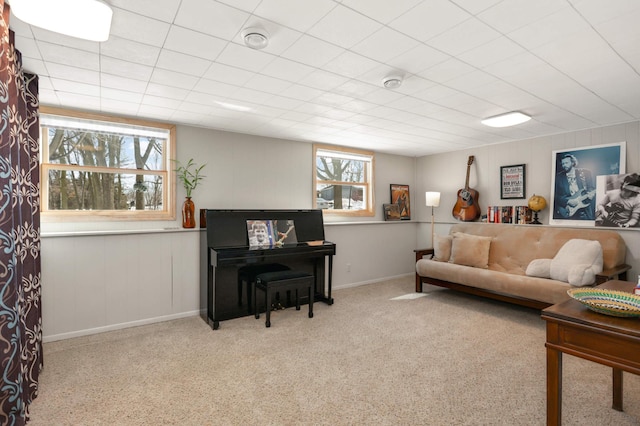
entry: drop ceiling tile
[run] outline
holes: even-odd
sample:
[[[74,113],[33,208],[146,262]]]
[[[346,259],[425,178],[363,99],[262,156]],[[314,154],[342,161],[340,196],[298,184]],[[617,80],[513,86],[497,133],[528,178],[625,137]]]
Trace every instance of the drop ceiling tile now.
[[[181,104],[181,100],[174,99],[162,96],[157,96],[145,94],[141,103],[141,108],[148,106],[160,107],[173,110],[177,109]],[[171,113],[170,111],[167,111],[167,115]]]
[[[61,92],[72,93],[89,96],[96,97],[100,96],[100,87],[97,85],[81,83],[74,81],[58,78],[50,78],[51,82],[55,90]]]
[[[243,85],[253,77],[257,73],[218,63],[213,62],[203,76],[203,78],[224,82],[239,86]]]
[[[511,0],[506,2],[501,2],[478,14],[478,18],[498,31],[504,34],[509,33],[546,17],[564,8],[571,7],[565,2],[559,2],[556,0],[539,0],[535,2],[531,2],[527,0]]]
[[[263,52],[268,53],[276,56],[280,56],[295,43],[299,40],[303,33],[286,27],[274,22],[252,15],[242,27],[241,30],[252,27],[258,28],[262,31],[265,31],[268,38],[268,45],[264,48],[260,50]],[[236,44],[245,45],[242,33],[240,30],[233,39]]]
[[[322,69],[350,78],[355,78],[378,67],[380,63],[353,52],[349,51],[346,51],[326,64]]]
[[[66,108],[75,109],[84,109],[89,108],[93,110],[100,110],[101,107],[100,98],[93,96],[80,95],[75,93],[62,92],[60,91],[55,93],[59,101],[60,105],[62,105]]]
[[[607,2],[606,7],[603,7],[603,2],[596,0],[578,0],[580,1],[571,0],[573,7],[587,20],[597,26],[605,22],[618,20],[616,19],[636,15],[640,9],[640,3],[633,0]]]
[[[345,0],[341,4],[377,21],[385,24],[393,20],[408,11],[421,2],[421,0],[398,0],[391,2],[387,1],[355,0]]]
[[[593,32],[592,27],[572,8],[564,8],[554,13],[509,33],[508,37],[520,45],[530,50],[546,44],[558,42],[577,33]]]
[[[47,68],[50,77],[59,79],[63,79],[95,85],[100,85],[100,73],[97,71],[79,68],[68,65],[50,63]]]
[[[145,94],[146,95],[161,97],[181,101],[185,99],[189,92],[190,91],[172,86],[171,86],[154,83],[150,83],[147,87]]]
[[[313,72],[315,68],[296,62],[283,58],[278,57],[261,69],[260,73],[265,75],[294,83],[299,81]]]
[[[174,20],[176,13],[180,4],[180,0],[138,0],[134,1],[126,0],[110,0],[109,2],[112,7],[122,9],[151,18],[170,23]]]
[[[284,26],[292,28],[302,32],[306,32],[316,23],[320,20],[331,10],[337,6],[332,0],[297,1],[283,0],[262,0],[253,13],[256,15],[278,23]]]
[[[16,49],[21,52],[25,52],[22,56],[23,60],[30,58],[41,60],[41,56],[38,50],[37,43],[35,39],[22,36],[15,34],[15,43]]]
[[[147,81],[138,80],[127,77],[120,76],[106,73],[101,73],[100,76],[101,83],[103,87],[117,89],[143,94],[145,90],[147,85]]]
[[[143,95],[139,93],[121,90],[102,87],[101,91],[102,101],[103,108],[105,106],[103,101],[107,100],[125,102],[133,104],[137,104],[142,101]]]
[[[372,34],[379,29],[382,28],[381,24],[363,15],[341,5],[338,5],[325,16],[307,32],[312,35],[344,48],[349,49]]]
[[[458,58],[464,62],[476,68],[483,68],[501,61],[507,60],[507,59],[522,53],[525,51],[523,47],[506,37],[500,37],[459,55]]]
[[[263,104],[272,97],[272,94],[267,92],[251,89],[245,87],[243,88],[237,88],[228,98],[236,101],[240,101],[240,103],[245,103],[249,102],[257,104]]]
[[[378,88],[360,98],[363,100],[380,105],[385,105],[393,101],[406,96],[405,94],[383,88]]]
[[[261,91],[266,93],[279,94],[283,91],[287,89],[292,83],[288,81],[264,75],[260,74],[256,74],[246,82],[244,86],[248,88]]]
[[[200,79],[189,96],[193,96],[195,93],[199,92],[205,95],[214,95],[222,97],[227,97],[232,95],[238,88],[238,86],[228,84],[211,80],[204,79]]]
[[[444,83],[448,81],[470,73],[476,69],[458,59],[452,58],[420,72],[417,75],[423,78],[440,83]]]
[[[100,53],[106,56],[153,67],[156,63],[160,52],[160,48],[146,44],[136,42],[136,41],[124,39],[116,36],[110,36],[108,40],[100,44]]]
[[[181,4],[175,19],[174,24],[189,29],[225,39],[232,39],[240,32],[242,25],[246,22],[250,15],[247,13],[215,1],[207,0],[182,0]]]
[[[424,42],[436,36],[470,18],[470,14],[448,0],[432,0],[427,2],[422,2],[417,6],[391,22],[389,26],[411,37]]]
[[[503,0],[450,0],[454,3],[471,14],[475,15],[489,8],[502,1]]]
[[[386,27],[382,27],[364,40],[352,47],[351,50],[371,59],[381,62],[386,62],[395,57],[418,46],[419,42],[395,30]]]
[[[169,23],[163,22],[121,9],[113,8],[113,16],[110,34],[122,38],[136,41],[141,43],[159,47],[163,45],[170,27]]]
[[[338,74],[318,69],[306,76],[298,82],[301,85],[322,90],[331,90],[338,86],[347,82],[349,78]]]
[[[295,43],[282,53],[282,57],[301,63],[307,64],[314,67],[321,67],[344,51],[344,49],[314,37],[304,34]]]
[[[146,81],[149,80],[153,71],[152,67],[142,65],[124,61],[113,58],[103,57],[100,64],[100,72],[110,74]]]
[[[71,48],[65,46],[53,44],[47,42],[39,41],[38,43],[38,47],[44,61],[62,64],[72,64],[77,67],[92,70],[99,70],[100,59],[98,54]]]
[[[170,50],[188,55],[214,61],[228,43],[225,40],[173,25],[170,29],[167,38],[163,47]]]
[[[149,82],[187,90],[192,90],[199,80],[199,78],[172,71],[155,68]]]
[[[430,39],[428,43],[430,46],[453,56],[459,55],[491,41],[495,40],[501,36],[497,31],[475,18],[471,18],[457,25],[435,37]]]
[[[451,58],[451,56],[443,52],[437,50],[425,44],[420,44],[415,47],[389,60],[388,63],[396,69],[400,69],[412,74],[416,74],[435,65],[443,62]]]
[[[258,72],[268,64],[275,59],[275,56],[261,51],[252,49],[245,46],[233,43],[229,43],[217,59],[216,62],[246,70],[252,72]]]
[[[47,76],[49,73],[47,67],[52,65],[54,66],[57,64],[49,63],[47,65],[41,60],[36,60],[27,58],[23,60],[23,68],[26,72],[38,75],[42,78]]]
[[[158,59],[156,67],[182,73],[193,76],[201,77],[205,74],[212,62],[208,60],[185,54],[169,50],[163,49]]]
[[[322,90],[314,89],[313,87],[303,86],[299,84],[292,84],[292,85],[281,91],[279,95],[285,96],[289,98],[297,99],[305,102],[318,97],[323,93]]]
[[[139,103],[134,103],[116,99],[103,98],[101,101],[101,105],[100,110],[104,112],[108,113],[112,111],[119,111],[121,114],[133,116],[137,116],[139,105]]]
[[[250,13],[256,9],[257,5],[261,3],[261,0],[217,0],[218,2],[226,4],[235,8],[237,8]]]

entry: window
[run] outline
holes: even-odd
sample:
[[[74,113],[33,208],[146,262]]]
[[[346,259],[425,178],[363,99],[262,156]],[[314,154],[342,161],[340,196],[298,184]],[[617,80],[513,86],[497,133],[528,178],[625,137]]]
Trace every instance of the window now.
[[[323,209],[327,213],[337,213],[354,216],[373,216],[373,179],[374,153],[335,146],[314,145],[314,158],[315,172],[314,189],[314,207]]]
[[[175,218],[174,183],[170,159],[175,149],[175,126],[166,124],[152,123],[129,119],[120,119],[93,114],[78,114],[53,108],[40,107],[42,212],[44,216],[133,220],[171,220]]]

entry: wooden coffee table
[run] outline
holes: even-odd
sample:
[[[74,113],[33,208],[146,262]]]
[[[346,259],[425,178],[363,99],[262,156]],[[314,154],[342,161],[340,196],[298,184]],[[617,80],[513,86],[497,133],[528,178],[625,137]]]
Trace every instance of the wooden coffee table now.
[[[640,375],[640,318],[623,318],[605,315],[591,311],[578,301],[571,299],[544,309],[541,316],[547,323],[546,330],[547,365],[547,425],[561,425],[562,373],[562,352],[612,367],[613,371],[613,408],[619,411],[623,410],[623,371]],[[614,280],[602,284],[597,287],[602,288],[632,292],[636,283]]]

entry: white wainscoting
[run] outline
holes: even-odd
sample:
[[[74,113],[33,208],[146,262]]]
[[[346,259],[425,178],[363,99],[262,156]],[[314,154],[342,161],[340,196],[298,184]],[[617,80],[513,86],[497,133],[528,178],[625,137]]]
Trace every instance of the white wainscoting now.
[[[43,236],[42,243],[43,332],[45,341],[57,340],[185,316],[197,315],[199,311],[199,232],[180,231],[132,234],[104,234],[73,236]]]

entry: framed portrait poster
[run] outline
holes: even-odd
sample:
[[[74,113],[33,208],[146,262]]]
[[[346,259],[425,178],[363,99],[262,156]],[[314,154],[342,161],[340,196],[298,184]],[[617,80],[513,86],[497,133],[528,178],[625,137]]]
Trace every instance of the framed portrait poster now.
[[[410,196],[409,185],[391,184],[390,186],[391,204],[397,204],[399,209],[400,215],[400,220],[410,220],[411,216],[410,205]]]
[[[596,192],[596,212],[595,227],[607,227],[640,230],[640,221],[637,216],[640,209],[640,174],[636,173],[600,176],[597,177]]]
[[[552,151],[552,172],[550,210],[550,224],[555,225],[582,226],[595,226],[595,221],[597,190],[596,183],[599,176],[624,174],[626,158],[625,142]]]
[[[526,198],[526,164],[519,164],[521,165],[501,166],[500,171],[501,199],[522,199]]]

